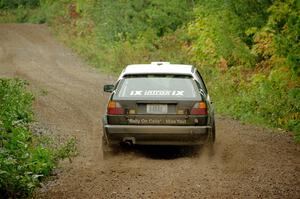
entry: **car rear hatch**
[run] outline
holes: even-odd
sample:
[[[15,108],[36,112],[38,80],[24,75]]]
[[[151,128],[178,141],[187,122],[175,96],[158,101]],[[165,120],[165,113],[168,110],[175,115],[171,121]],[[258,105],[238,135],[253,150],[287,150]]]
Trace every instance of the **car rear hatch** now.
[[[123,125],[167,125],[184,126],[207,125],[207,107],[204,98],[198,90],[197,84],[194,81],[190,76],[156,76],[151,75],[147,76],[127,78],[120,82],[116,92],[112,98],[112,107],[115,106],[120,111],[110,111],[108,108],[108,124]]]

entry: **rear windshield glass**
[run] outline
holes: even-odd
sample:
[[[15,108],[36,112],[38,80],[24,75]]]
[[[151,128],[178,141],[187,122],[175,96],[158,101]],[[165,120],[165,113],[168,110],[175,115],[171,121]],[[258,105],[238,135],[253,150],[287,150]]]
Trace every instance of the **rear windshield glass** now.
[[[115,97],[118,98],[146,99],[189,99],[199,97],[199,93],[197,91],[197,86],[194,80],[190,77],[157,77],[132,77],[123,79],[118,86]]]

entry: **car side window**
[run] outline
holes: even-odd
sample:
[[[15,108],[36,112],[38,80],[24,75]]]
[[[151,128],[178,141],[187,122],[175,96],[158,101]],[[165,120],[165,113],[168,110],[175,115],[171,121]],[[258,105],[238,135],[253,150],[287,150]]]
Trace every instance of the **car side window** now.
[[[200,83],[201,88],[203,88],[205,92],[206,93],[207,93],[207,89],[201,75],[197,69],[196,68],[196,73],[200,80],[199,85]]]

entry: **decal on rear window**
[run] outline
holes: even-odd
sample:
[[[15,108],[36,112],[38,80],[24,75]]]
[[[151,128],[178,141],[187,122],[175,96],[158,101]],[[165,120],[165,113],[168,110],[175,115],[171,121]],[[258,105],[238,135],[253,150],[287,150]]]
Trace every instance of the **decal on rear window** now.
[[[184,91],[183,90],[179,91],[173,90],[174,91],[170,90],[144,90],[146,91],[140,90],[133,90],[130,92],[130,96],[144,96],[142,95],[147,96],[182,96],[184,95]]]
[[[121,80],[116,90],[116,95],[113,97],[116,99],[122,99],[124,98],[148,100],[149,99],[171,99],[169,100],[176,99],[193,99],[200,96],[197,86],[195,82],[192,78],[185,78],[163,77],[132,77],[130,78],[126,78]]]

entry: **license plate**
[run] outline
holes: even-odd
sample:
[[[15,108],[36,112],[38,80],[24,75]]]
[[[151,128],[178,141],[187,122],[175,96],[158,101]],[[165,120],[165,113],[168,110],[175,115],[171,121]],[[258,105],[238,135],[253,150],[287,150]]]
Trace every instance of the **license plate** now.
[[[167,114],[168,110],[168,105],[164,104],[147,104],[147,113],[152,114]]]

